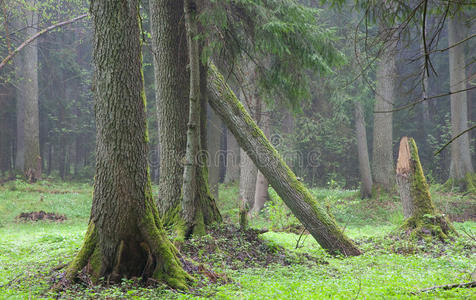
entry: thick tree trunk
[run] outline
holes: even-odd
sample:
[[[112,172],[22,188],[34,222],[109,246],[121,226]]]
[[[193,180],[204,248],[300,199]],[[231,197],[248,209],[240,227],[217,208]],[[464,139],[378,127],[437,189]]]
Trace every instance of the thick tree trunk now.
[[[388,191],[392,190],[394,186],[394,166],[392,142],[393,142],[393,113],[376,113],[374,116],[373,153],[372,171],[374,178],[374,184]],[[378,63],[376,75],[377,81],[375,100],[375,111],[388,111],[392,110],[395,96],[396,66],[395,61],[395,49],[396,45],[395,38],[392,34],[389,42],[384,46],[385,48]],[[381,25],[382,32],[387,30]]]
[[[450,222],[445,216],[439,213],[432,202],[428,184],[427,184],[419,158],[418,151],[415,141],[411,138],[403,137],[401,140],[400,145],[396,171],[396,179],[406,221],[402,228],[406,233],[410,232],[412,237],[421,238],[424,236],[433,236],[445,240],[450,233],[457,234]]]
[[[289,208],[324,249],[332,253],[340,253],[347,256],[360,255],[361,251],[357,247],[348,237],[344,235],[342,230],[317,202],[303,184],[299,181],[264,135],[228,86],[213,64],[209,69],[209,102],[211,106],[233,133],[239,144],[254,162]]]
[[[367,143],[367,135],[366,131],[364,115],[361,103],[359,102],[355,102],[354,114],[355,116],[355,126],[357,142],[359,168],[361,183],[360,190],[362,198],[370,198],[372,195],[372,185],[373,185],[371,173],[369,157]]]
[[[159,190],[158,208],[165,225],[171,225],[175,222],[180,204],[183,178],[183,171],[182,160],[185,154],[187,138],[186,134],[189,106],[189,77],[187,69],[187,48],[183,15],[183,1],[171,0],[149,0],[151,22],[152,44],[154,56],[154,66],[157,110],[158,114],[159,147],[160,165]]]
[[[23,172],[29,181],[35,181],[41,178],[41,160],[39,146],[39,122],[38,99],[38,62],[37,39],[28,45],[25,49],[14,58],[17,80],[17,141],[16,170]],[[21,30],[26,26],[24,37],[28,37],[34,35],[37,30],[38,15],[36,10],[33,8],[35,4],[34,1],[27,1],[28,7],[22,8],[23,12],[23,16],[16,22],[16,29]]]
[[[218,199],[218,190],[220,171],[220,149],[222,130],[222,123],[219,117],[211,110],[207,110],[208,114],[207,130],[208,162],[208,168],[209,172],[208,179],[211,192],[215,199]]]
[[[449,49],[450,92],[458,92],[450,96],[451,100],[451,134],[453,138],[468,128],[467,92],[462,90],[466,89],[467,81],[465,66],[466,62],[465,60],[464,43]],[[464,190],[474,188],[474,184],[472,181],[472,173],[474,173],[471,157],[469,138],[469,133],[465,133],[451,143],[450,181],[455,185],[460,185]],[[448,19],[448,40],[449,46],[452,46],[465,38],[467,31],[464,24],[465,17],[459,15]]]
[[[233,135],[230,130],[226,130],[227,134],[226,141],[227,139],[226,158],[226,170],[224,182],[227,183],[232,183],[238,181],[240,177],[240,148]]]
[[[142,277],[145,281],[149,278],[162,281],[176,288],[187,289],[186,280],[190,276],[181,268],[176,249],[167,238],[153,200],[147,162],[148,147],[143,79],[141,69],[141,56],[139,14],[139,1],[135,0],[124,1],[104,0],[90,2],[95,31],[94,40],[95,85],[97,140],[96,151],[96,171],[93,201],[90,222],[83,246],[67,270],[65,280],[71,280],[85,265],[95,283],[101,276],[109,282],[119,282],[120,278]]]

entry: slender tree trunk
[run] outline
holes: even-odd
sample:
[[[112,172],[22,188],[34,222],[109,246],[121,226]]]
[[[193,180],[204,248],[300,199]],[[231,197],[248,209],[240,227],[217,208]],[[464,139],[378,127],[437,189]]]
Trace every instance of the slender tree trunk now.
[[[259,213],[266,203],[270,198],[268,193],[268,189],[269,183],[265,176],[258,170],[257,172],[255,194],[254,197],[254,201],[252,209],[252,213],[256,214]],[[266,108],[264,103],[261,103],[262,107],[261,112],[260,123],[260,127],[267,138],[269,138],[270,134],[270,112]]]
[[[342,230],[317,202],[303,184],[299,181],[264,135],[228,86],[213,64],[210,68],[208,84],[209,96],[209,104],[233,133],[239,144],[247,153],[268,180],[270,184],[276,191],[293,213],[313,236],[322,247],[332,253],[339,253],[352,256],[361,254],[361,252],[349,238],[345,236]]]
[[[238,144],[230,130],[226,130],[227,137],[226,138],[227,143],[226,154],[226,170],[224,182],[227,183],[232,183],[238,181],[240,177],[240,149]]]
[[[471,157],[469,138],[469,132],[454,140],[451,144],[450,178],[454,184],[459,185],[465,189],[474,187],[471,174],[474,173]],[[467,85],[467,80],[465,67],[466,61],[464,47],[464,43],[449,49],[450,88],[451,93],[466,89]],[[468,128],[467,92],[463,91],[451,95],[451,134],[453,138]],[[448,19],[448,39],[449,47],[464,39],[467,31],[464,24],[465,19],[461,14]]]
[[[222,129],[222,123],[218,116],[211,110],[207,110],[208,112],[207,139],[209,157],[208,164],[208,168],[209,172],[208,179],[210,187],[210,190],[215,199],[218,199],[218,190],[220,171],[220,149]]]
[[[39,122],[38,99],[38,62],[37,39],[31,43],[20,53],[15,57],[15,62],[17,81],[17,143],[16,166],[17,170],[23,172],[29,181],[35,181],[41,178],[41,160],[39,148]],[[17,20],[15,27],[19,30],[27,26],[25,30],[25,37],[33,36],[37,30],[38,15],[36,10],[31,7],[35,7],[35,1],[26,1],[30,7],[22,8],[24,17]]]
[[[12,126],[13,121],[12,114],[14,117],[14,100],[12,96],[12,89],[9,84],[4,83],[0,88],[0,176],[10,171],[11,170],[11,166],[13,138],[13,132],[14,126]]]
[[[442,240],[446,239],[448,234],[457,234],[455,230],[447,218],[438,212],[433,203],[429,192],[429,188],[419,159],[418,150],[415,142],[412,138],[402,137],[400,144],[396,172],[396,179],[406,221],[402,228],[405,232],[410,231],[413,237],[420,238],[424,236],[437,237]]]
[[[189,76],[186,69],[187,63],[187,48],[183,18],[183,1],[171,0],[150,0],[149,4],[151,21],[152,45],[154,56],[154,66],[157,110],[158,116],[160,171],[158,208],[165,225],[173,225],[177,217],[181,199],[181,191],[183,179],[183,168],[182,163],[185,153],[187,138],[186,134],[189,106]]]
[[[392,145],[393,141],[393,113],[375,113],[374,118],[373,153],[372,171],[375,185],[382,188],[387,191],[393,190],[394,185],[394,170],[393,149]],[[377,80],[375,106],[375,111],[388,111],[393,109],[395,94],[396,68],[395,59],[395,50],[396,46],[395,37],[392,35],[389,42],[385,43],[385,48],[378,63],[376,76]],[[386,28],[381,24],[381,30],[385,32]]]
[[[367,143],[367,136],[365,124],[364,114],[361,103],[357,101],[355,104],[355,108],[354,112],[355,116],[355,128],[356,132],[357,144],[359,167],[360,177],[361,181],[361,185],[360,190],[362,198],[370,198],[372,195],[372,185],[373,185],[371,173],[369,157]]]
[[[65,280],[71,280],[85,265],[95,283],[101,276],[109,282],[120,282],[120,278],[142,277],[145,281],[149,278],[162,281],[176,288],[187,289],[186,279],[190,277],[181,267],[175,247],[168,241],[152,197],[152,193],[147,161],[148,144],[141,56],[139,14],[139,1],[135,0],[122,1],[110,0],[91,1],[91,12],[95,29],[94,40],[95,85],[97,138],[96,153],[96,170],[93,200],[90,222],[83,246],[67,270]]]

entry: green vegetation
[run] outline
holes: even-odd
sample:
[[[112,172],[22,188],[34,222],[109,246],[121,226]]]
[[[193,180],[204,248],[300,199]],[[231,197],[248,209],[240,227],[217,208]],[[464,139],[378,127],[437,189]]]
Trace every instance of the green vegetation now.
[[[185,257],[190,252],[186,249],[195,247],[198,252],[192,257],[227,279],[220,279],[215,283],[205,275],[193,286],[190,294],[174,292],[161,284],[151,287],[143,286],[132,280],[124,280],[121,284],[108,287],[76,284],[61,295],[65,298],[84,299],[120,298],[125,299],[196,299],[203,298],[226,299],[321,299],[325,298],[342,299],[373,299],[470,298],[474,296],[474,289],[437,290],[416,295],[411,293],[427,287],[471,281],[471,274],[475,267],[474,263],[476,246],[470,236],[476,232],[475,220],[454,224],[460,235],[450,244],[400,241],[393,241],[384,237],[402,224],[403,218],[400,211],[399,199],[386,196],[378,199],[360,200],[357,191],[348,191],[337,189],[313,189],[312,193],[317,199],[325,204],[350,237],[354,238],[365,252],[361,256],[350,258],[332,257],[327,255],[314,239],[306,234],[299,238],[301,231],[298,223],[295,228],[293,217],[287,217],[282,225],[277,222],[277,216],[288,216],[289,212],[273,194],[274,202],[267,204],[263,213],[250,219],[250,227],[260,229],[276,229],[260,235],[264,243],[256,249],[257,242],[243,242],[238,233],[227,242],[228,237],[219,238],[208,236],[198,239],[192,239],[183,249]],[[56,296],[48,291],[54,279],[62,274],[52,268],[71,262],[81,245],[87,229],[91,199],[92,187],[86,184],[69,184],[42,182],[31,185],[16,180],[0,186],[0,299],[51,298]],[[442,193],[438,192],[439,186],[433,186],[431,191],[434,198],[435,205],[451,218],[458,221],[470,218],[476,204],[476,198],[466,195]],[[238,225],[238,205],[237,186],[223,186],[219,187],[221,198],[217,203],[226,223]],[[21,213],[41,210],[66,215],[64,222],[44,221],[21,221],[15,218]],[[276,256],[268,263],[231,257],[237,253],[248,255],[265,252],[269,257]],[[207,247],[211,242],[216,244],[214,255],[208,255],[211,250]],[[232,248],[236,248],[235,254],[231,255]]]

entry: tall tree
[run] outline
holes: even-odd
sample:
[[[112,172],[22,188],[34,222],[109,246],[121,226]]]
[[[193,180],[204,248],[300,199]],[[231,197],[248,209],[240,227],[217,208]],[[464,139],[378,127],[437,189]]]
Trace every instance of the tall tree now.
[[[93,201],[90,222],[82,248],[68,267],[65,278],[71,280],[87,263],[89,272],[95,282],[102,277],[117,283],[122,278],[141,277],[145,280],[151,278],[165,282],[173,287],[185,289],[188,275],[182,268],[177,257],[177,251],[167,238],[153,200],[147,161],[147,131],[145,109],[145,97],[143,83],[138,0],[92,0],[90,8],[94,25],[94,47],[96,115],[97,135],[96,156],[96,170]]]
[[[218,116],[211,110],[207,109],[208,118],[207,123],[207,140],[208,162],[208,179],[210,187],[210,190],[215,199],[218,199],[218,192],[220,165],[220,148],[222,133],[222,123]]]
[[[394,184],[393,141],[393,113],[390,112],[386,113],[376,113],[374,116],[372,171],[375,185],[389,191],[393,188]],[[386,25],[385,21],[381,20],[379,25],[381,34],[384,38],[383,50],[378,63],[376,72],[377,84],[375,94],[375,111],[392,111],[395,98],[396,64],[395,50],[397,41],[393,29]]]
[[[451,101],[451,134],[453,138],[468,128],[467,92],[465,90],[467,86],[465,48],[464,44],[456,44],[466,37],[467,28],[464,24],[465,20],[463,12],[459,12],[448,19],[448,42],[450,47],[449,52],[449,61]],[[474,188],[472,176],[474,172],[471,157],[469,137],[469,133],[465,133],[451,143],[450,182],[453,181],[451,184],[461,185],[462,189]]]
[[[16,99],[17,123],[17,132],[16,157],[15,168],[19,171],[24,173],[28,180],[35,181],[41,177],[41,160],[39,146],[39,122],[38,99],[38,41],[34,40],[18,54],[14,57],[17,95]],[[38,14],[35,6],[36,0],[28,0],[20,8],[21,15],[15,19],[15,29],[23,34],[20,35],[22,41],[33,35],[37,32],[38,18]]]
[[[362,198],[370,198],[372,195],[372,189],[373,183],[372,179],[371,172],[367,142],[367,135],[366,131],[364,114],[362,106],[360,102],[356,101],[354,105],[355,124],[355,128],[357,141],[357,145],[359,166],[359,170],[361,182],[360,192]]]
[[[171,0],[149,0],[151,24],[152,44],[154,56],[154,66],[157,110],[158,116],[160,170],[159,185],[159,196],[158,203],[159,211],[165,225],[172,225],[175,221],[179,211],[183,174],[182,160],[185,154],[187,139],[186,133],[188,116],[189,76],[187,70],[187,48],[184,23],[183,22],[183,1]]]

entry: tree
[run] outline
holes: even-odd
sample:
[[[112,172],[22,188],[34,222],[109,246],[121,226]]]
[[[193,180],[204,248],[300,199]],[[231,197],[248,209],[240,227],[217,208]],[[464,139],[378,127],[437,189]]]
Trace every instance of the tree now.
[[[233,135],[229,130],[226,130],[226,135],[227,135],[226,139],[227,143],[226,152],[226,169],[224,183],[232,183],[238,181],[240,176],[240,148]]]
[[[347,256],[361,255],[361,251],[357,247],[340,229],[333,218],[329,216],[317,202],[303,184],[299,181],[264,135],[228,86],[216,67],[210,65],[209,80],[208,78],[209,104],[233,133],[240,146],[252,160],[293,213],[313,236],[322,247],[331,253],[340,253]]]
[[[362,198],[370,198],[372,195],[372,185],[373,185],[371,173],[369,157],[367,143],[367,136],[366,132],[364,114],[362,106],[360,102],[356,101],[354,110],[355,120],[355,128],[357,141],[357,145],[359,166],[360,177],[361,181],[361,185],[360,190]]]
[[[464,23],[464,13],[460,12],[448,19],[448,34],[449,54],[450,88],[451,93],[451,135],[453,138],[462,132],[468,129],[468,120],[466,82],[467,82],[466,73],[466,64],[464,48],[464,44],[454,45],[463,40],[466,36],[466,29]],[[456,139],[451,144],[451,152],[450,175],[449,185],[460,185],[463,190],[467,190],[474,189],[473,177],[474,171],[471,159],[469,133],[466,133]]]
[[[403,137],[400,143],[396,172],[396,179],[406,221],[402,227],[403,231],[410,232],[412,237],[421,238],[425,236],[436,237],[442,240],[446,240],[449,234],[458,234],[446,217],[438,212],[433,203],[429,191],[429,187],[426,181],[419,158],[418,151],[415,141],[411,138]]]
[[[182,268],[177,256],[178,252],[167,238],[153,200],[147,161],[147,131],[145,111],[145,97],[143,83],[139,17],[139,1],[135,0],[120,1],[110,0],[91,1],[91,10],[94,26],[94,47],[96,115],[97,134],[95,183],[91,217],[83,246],[66,271],[66,280],[72,280],[85,265],[95,283],[102,277],[111,282],[117,282],[122,278],[141,277],[145,280],[151,278],[165,282],[173,287],[185,289],[188,275]]]
[[[207,119],[207,150],[209,155],[208,160],[208,179],[211,193],[215,199],[218,199],[219,192],[218,188],[220,176],[220,160],[219,162],[221,140],[222,134],[222,126],[221,121],[217,115],[211,110],[207,109],[208,118]]]
[[[17,132],[16,155],[15,168],[26,176],[29,181],[37,181],[41,176],[41,160],[39,146],[39,123],[38,100],[38,57],[37,40],[35,40],[14,58],[16,81],[16,96]],[[21,9],[21,16],[15,18],[15,29],[19,31],[24,31],[24,37],[28,37],[33,35],[37,32],[38,15],[35,6],[35,1],[27,1]]]

